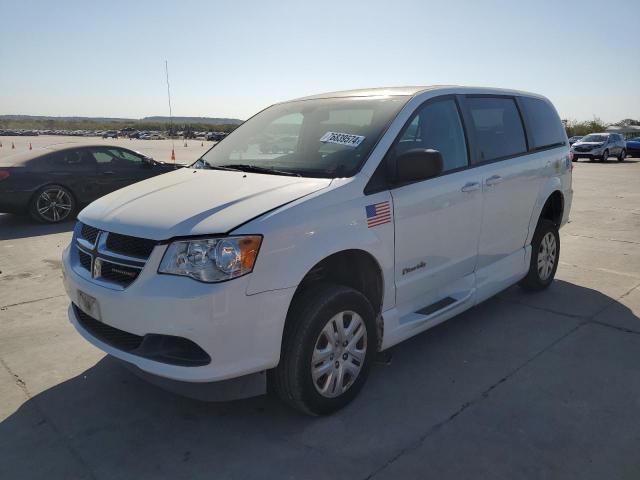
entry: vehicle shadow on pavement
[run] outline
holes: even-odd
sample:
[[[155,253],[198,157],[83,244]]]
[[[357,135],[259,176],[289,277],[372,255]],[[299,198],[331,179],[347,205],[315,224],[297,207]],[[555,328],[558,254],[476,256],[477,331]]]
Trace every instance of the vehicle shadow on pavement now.
[[[8,240],[26,238],[72,231],[76,220],[71,220],[55,224],[43,224],[39,223],[27,216],[8,214],[0,214],[0,240]]]
[[[610,431],[630,431],[640,420],[640,380],[636,360],[640,345],[640,321],[628,307],[597,291],[558,280],[546,291],[532,296],[513,288],[449,321],[396,347],[390,364],[376,363],[366,386],[352,405],[329,417],[315,418],[300,415],[270,396],[225,403],[200,402],[166,392],[139,379],[111,357],[106,357],[78,376],[32,396],[0,424],[0,478],[203,478],[363,478],[380,473],[380,478],[418,478],[432,472],[438,478],[518,478],[518,472],[531,472],[533,477],[579,477],[574,469],[584,465],[584,471],[601,472],[600,478],[610,478],[624,460],[628,466],[637,459],[629,450],[637,451],[640,441],[637,435],[603,435],[602,424]],[[16,382],[29,397],[29,384],[16,376]]]

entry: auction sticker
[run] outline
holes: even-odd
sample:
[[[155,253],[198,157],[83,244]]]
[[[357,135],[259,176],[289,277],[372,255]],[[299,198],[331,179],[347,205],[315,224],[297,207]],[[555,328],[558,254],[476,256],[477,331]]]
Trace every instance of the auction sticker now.
[[[358,147],[362,142],[365,138],[365,136],[334,132],[327,132],[320,138],[320,142],[329,143],[353,147]]]

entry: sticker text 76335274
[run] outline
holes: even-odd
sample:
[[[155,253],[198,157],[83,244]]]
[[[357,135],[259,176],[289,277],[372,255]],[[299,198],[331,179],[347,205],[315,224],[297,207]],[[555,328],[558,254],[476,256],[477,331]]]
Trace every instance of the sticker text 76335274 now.
[[[330,143],[353,147],[358,147],[362,142],[366,138],[363,136],[344,133],[332,132],[327,132],[320,138],[320,142],[326,143]]]

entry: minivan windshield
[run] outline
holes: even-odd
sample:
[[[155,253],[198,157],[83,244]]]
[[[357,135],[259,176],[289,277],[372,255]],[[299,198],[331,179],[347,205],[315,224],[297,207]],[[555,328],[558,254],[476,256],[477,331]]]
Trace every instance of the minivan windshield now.
[[[248,120],[222,141],[207,152],[194,164],[193,168],[216,168],[282,175],[331,178],[352,176],[358,171],[385,130],[409,98],[405,96],[387,96],[383,97],[355,97],[300,100],[275,105],[264,110]]]
[[[589,134],[581,139],[580,141],[583,142],[606,142],[608,137],[607,135],[593,134]]]

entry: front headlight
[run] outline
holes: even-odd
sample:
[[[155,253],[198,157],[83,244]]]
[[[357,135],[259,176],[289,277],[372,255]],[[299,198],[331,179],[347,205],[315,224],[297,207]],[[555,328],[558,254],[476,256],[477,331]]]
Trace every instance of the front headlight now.
[[[262,240],[262,236],[234,236],[228,237],[206,238],[176,241],[170,244],[163,257],[158,272],[168,274],[188,276],[201,281],[211,283],[232,279],[250,273],[253,269]]]

